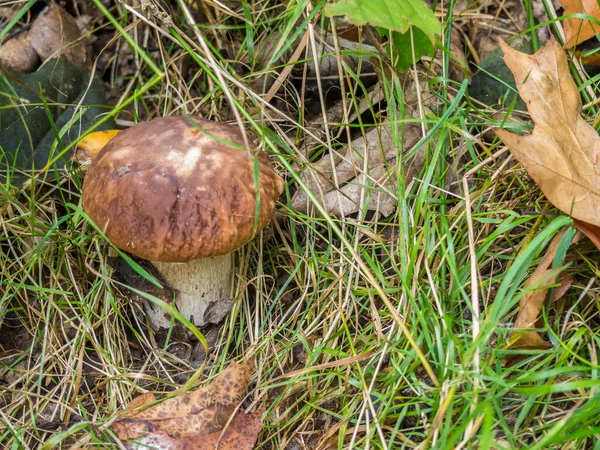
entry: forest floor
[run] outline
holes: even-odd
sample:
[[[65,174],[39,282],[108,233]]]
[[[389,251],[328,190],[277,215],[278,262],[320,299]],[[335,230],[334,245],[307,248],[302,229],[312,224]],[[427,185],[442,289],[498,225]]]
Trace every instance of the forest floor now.
[[[69,58],[80,59],[81,87],[50,102],[27,100],[40,114],[35,121],[49,123],[44,132],[24,127],[24,137],[39,134],[39,151],[70,155],[74,143],[54,144],[78,111],[96,108],[105,128],[123,129],[156,117],[187,114],[229,123],[242,123],[286,182],[273,220],[256,238],[236,252],[232,309],[220,323],[199,328],[207,344],[185,330],[155,331],[145,316],[144,299],[124,286],[140,288],[139,267],[120,257],[88,221],[80,203],[86,164],[68,163],[63,170],[35,170],[6,150],[17,135],[0,114],[0,142],[4,172],[0,195],[0,448],[124,448],[110,424],[133,398],[150,391],[160,399],[185,386],[207,385],[233,361],[251,361],[250,381],[239,410],[259,414],[263,426],[255,445],[259,449],[533,448],[600,449],[599,312],[598,251],[589,240],[562,241],[561,279],[569,279],[569,289],[555,300],[545,300],[536,326],[545,348],[517,347],[511,339],[527,282],[559,232],[576,240],[570,219],[553,206],[493,131],[506,122],[518,123],[525,132],[532,129],[526,109],[498,77],[500,37],[514,47],[537,49],[552,35],[561,38],[560,3],[549,0],[434,1],[443,32],[435,52],[401,72],[391,61],[375,28],[354,26],[342,17],[325,17],[322,2],[275,0],[165,1],[57,0],[76,22],[79,34]],[[45,9],[46,1],[4,2],[0,8],[0,39],[14,39],[34,30],[32,23]],[[597,116],[598,65],[571,67],[583,97],[583,115],[591,124]],[[27,85],[34,95],[45,79],[23,77],[1,65],[0,74],[5,98],[13,94],[6,86]],[[95,100],[78,104],[82,92],[92,89],[101,94]],[[45,63],[36,73],[57,71],[57,59]],[[14,102],[0,103],[4,115],[21,108]]]

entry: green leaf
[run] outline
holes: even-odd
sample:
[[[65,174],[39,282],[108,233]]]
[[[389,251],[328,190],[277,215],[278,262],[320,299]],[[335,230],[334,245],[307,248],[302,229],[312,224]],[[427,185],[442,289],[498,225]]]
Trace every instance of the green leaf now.
[[[425,5],[422,0],[341,0],[337,3],[325,5],[325,14],[329,16],[346,15],[354,25],[370,24],[374,26],[401,33],[406,33],[411,26],[421,30],[427,37],[431,43],[435,43],[437,35],[441,35],[441,25],[430,8]]]
[[[7,69],[4,73],[0,72],[0,182],[4,182],[9,173],[12,184],[20,185],[29,178],[28,172],[44,168],[55,155],[74,141],[106,113],[111,109],[105,105],[105,92],[100,80],[92,76],[88,70],[75,67],[64,58],[49,61],[34,73],[24,74]],[[59,169],[64,168],[73,152],[69,151],[53,165]],[[109,120],[98,129],[114,128],[114,123]]]
[[[433,56],[434,48],[428,37],[421,30],[414,28],[412,32],[412,43],[411,41],[411,32],[401,33],[393,31],[390,33],[381,33],[388,36],[391,34],[390,41],[386,48],[391,61],[399,71],[404,72],[409,69],[413,62],[413,51],[414,53],[414,61],[419,61],[423,55]]]

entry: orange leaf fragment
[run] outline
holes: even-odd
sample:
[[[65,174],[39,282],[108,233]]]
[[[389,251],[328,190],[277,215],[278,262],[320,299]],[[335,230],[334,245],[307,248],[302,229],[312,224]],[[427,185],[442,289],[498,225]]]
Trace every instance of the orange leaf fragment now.
[[[130,449],[155,448],[174,450],[205,450],[218,448],[224,450],[251,450],[262,427],[260,420],[261,412],[247,414],[242,411],[236,412],[245,394],[249,380],[250,369],[248,364],[232,363],[213,380],[211,384],[192,392],[172,398],[142,410],[138,409],[155,401],[154,394],[147,393],[135,398],[126,408],[128,412],[112,423],[112,428],[120,439],[127,442],[126,447]]]
[[[77,162],[81,164],[89,164],[93,158],[97,155],[108,142],[118,134],[120,130],[104,130],[102,131],[92,132],[79,141],[74,157]]]
[[[596,33],[600,32],[600,26],[588,20],[576,18],[569,18],[564,21],[565,40],[566,40],[564,47],[568,49],[593,37]],[[561,0],[564,10],[564,16],[568,15],[578,13],[587,15],[600,21],[600,7],[597,0]]]
[[[514,50],[501,40],[500,44],[504,52],[504,60],[515,76],[516,83],[519,93],[525,102],[535,127],[532,133],[522,136],[501,129],[495,130],[498,137],[508,146],[512,153],[523,166],[545,195],[556,207],[577,220],[600,228],[600,138],[596,130],[581,117],[581,101],[578,89],[569,72],[566,53],[553,38],[541,49],[532,56]]]

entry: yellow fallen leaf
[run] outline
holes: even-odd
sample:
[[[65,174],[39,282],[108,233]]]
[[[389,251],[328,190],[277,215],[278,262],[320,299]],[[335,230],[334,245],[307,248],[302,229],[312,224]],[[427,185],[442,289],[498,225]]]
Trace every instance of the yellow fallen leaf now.
[[[505,62],[514,74],[519,93],[525,102],[535,126],[531,134],[521,136],[502,129],[496,130],[496,134],[507,146],[548,198],[558,208],[578,220],[600,227],[600,140],[596,130],[581,117],[581,102],[577,86],[570,75],[565,52],[555,40],[551,40],[541,49],[532,56],[516,51],[501,41]]]
[[[135,398],[127,407],[127,412],[113,423],[112,427],[120,439],[127,442],[126,449],[158,448],[184,450],[205,450],[217,448],[224,450],[251,450],[262,427],[260,420],[260,413],[248,414],[236,411],[245,394],[249,380],[250,365],[232,363],[214,379],[210,385],[189,393],[175,397],[142,410],[138,409],[156,401],[153,394],[147,393]]]
[[[102,131],[92,132],[79,141],[75,153],[75,160],[81,164],[89,164],[94,157],[98,154],[107,143],[119,133],[119,130],[104,130]]]
[[[600,32],[600,26],[588,20],[576,18],[569,18],[564,20],[563,24],[565,35],[565,48],[570,48],[593,37],[596,33]],[[600,21],[600,7],[597,0],[561,0],[564,10],[564,16],[577,13],[587,15]]]

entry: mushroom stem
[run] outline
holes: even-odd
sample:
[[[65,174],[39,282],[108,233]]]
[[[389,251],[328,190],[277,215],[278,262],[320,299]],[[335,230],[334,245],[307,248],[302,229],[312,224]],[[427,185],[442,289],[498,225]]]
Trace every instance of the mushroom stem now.
[[[151,261],[164,280],[175,292],[175,304],[179,312],[197,326],[202,326],[208,323],[218,323],[227,313],[230,309],[232,304],[231,289],[233,273],[233,263],[232,252],[225,255],[200,259],[182,263],[170,263]],[[155,328],[168,328],[170,324],[170,315],[158,306],[148,302],[146,307],[148,316]]]

